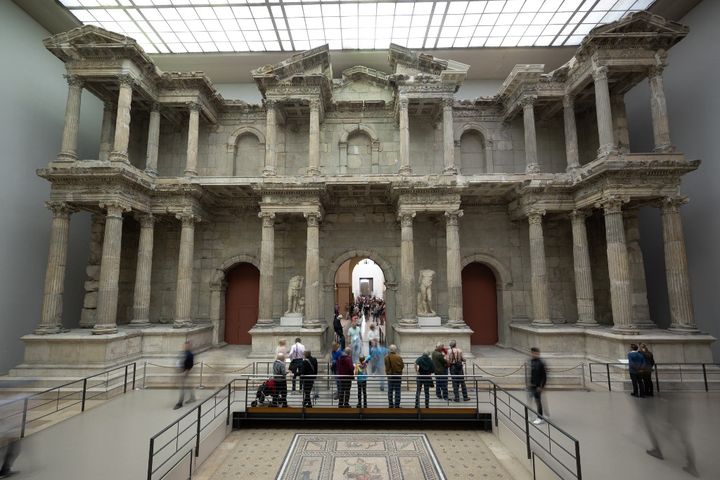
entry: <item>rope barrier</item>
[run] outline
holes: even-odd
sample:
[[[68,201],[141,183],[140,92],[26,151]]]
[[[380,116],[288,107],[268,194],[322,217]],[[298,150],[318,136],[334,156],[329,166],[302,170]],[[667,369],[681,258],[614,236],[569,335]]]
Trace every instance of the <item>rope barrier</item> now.
[[[487,374],[488,375],[501,378],[506,377],[513,375],[524,368],[524,366],[521,366],[512,372],[505,375],[498,374],[489,372],[483,369],[476,365],[475,367],[480,371]]]

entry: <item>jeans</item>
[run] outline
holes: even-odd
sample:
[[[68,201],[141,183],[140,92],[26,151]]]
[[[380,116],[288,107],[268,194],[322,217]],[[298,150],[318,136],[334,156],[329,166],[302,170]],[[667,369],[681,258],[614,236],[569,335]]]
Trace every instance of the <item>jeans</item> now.
[[[383,376],[379,380],[380,390],[383,391],[385,390],[384,365],[382,359],[376,359],[370,363],[370,374],[373,375]]]
[[[352,378],[342,378],[338,381],[340,382],[339,395],[339,407],[349,407],[349,401],[351,386]]]
[[[290,368],[293,374],[292,381],[292,391],[296,391],[296,379],[300,374],[300,368],[302,365],[303,360],[292,360],[290,364]],[[303,391],[302,381],[302,377],[300,380],[300,390]]]
[[[361,356],[362,346],[359,336],[357,338],[354,342],[353,341],[351,346],[352,350],[352,358],[353,364],[357,364],[359,361],[359,357]]]
[[[632,385],[632,394],[630,395],[636,396],[645,397],[645,391],[641,376],[639,373],[630,373],[630,377]]]
[[[452,378],[453,395],[456,402],[459,401],[459,391],[461,388],[464,401],[469,399],[465,382],[463,368],[462,364],[456,364],[450,366],[450,371]]]
[[[358,399],[357,408],[367,408],[367,381],[357,381],[357,388],[358,390],[357,395]]]
[[[401,392],[402,376],[393,375],[388,377],[388,402],[390,408],[399,408],[401,399]]]
[[[178,401],[178,405],[183,405],[185,398],[187,392],[189,397],[188,402],[195,402],[196,400],[194,391],[193,387],[189,385],[190,381],[189,377],[191,370],[184,370],[184,371],[181,377],[181,386],[180,393]]]
[[[9,473],[15,460],[20,452],[20,438],[10,438],[9,440],[6,438],[1,439],[9,442],[5,446],[5,452],[2,467],[0,470],[0,474],[4,475]]]
[[[278,406],[287,407],[287,382],[284,377],[281,379],[275,378],[275,394],[273,397],[273,406]]]
[[[543,407],[541,395],[541,392],[539,388],[535,386],[530,386],[530,392],[535,401],[539,417],[543,417]]]
[[[421,390],[424,388],[425,404],[425,408],[429,408],[430,394],[430,390],[433,385],[432,377],[428,376],[417,376],[417,383],[415,399],[415,408],[419,408],[419,402]]]
[[[647,370],[649,371],[644,371],[640,373],[641,380],[642,384],[642,391],[645,396],[654,396],[654,388],[652,378],[652,374],[653,374],[652,370]]]
[[[435,375],[436,384],[435,386],[436,396],[443,399],[448,400],[448,377],[447,379],[448,372],[446,368],[443,373]]]
[[[302,379],[301,383],[303,394],[303,407],[312,407],[311,394],[314,384],[314,380],[306,378]]]

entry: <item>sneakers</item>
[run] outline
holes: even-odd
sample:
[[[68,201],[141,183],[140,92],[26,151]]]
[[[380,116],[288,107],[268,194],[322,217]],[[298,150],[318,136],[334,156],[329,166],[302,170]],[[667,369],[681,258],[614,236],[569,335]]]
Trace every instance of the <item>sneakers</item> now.
[[[177,403],[173,408],[173,410],[176,410],[182,408],[183,404],[181,403]]]
[[[646,452],[647,454],[654,457],[659,459],[663,461],[664,457],[662,453],[659,449],[655,448],[656,449],[648,450]]]
[[[531,422],[535,425],[540,425],[545,423],[545,422],[542,418],[538,418]]]

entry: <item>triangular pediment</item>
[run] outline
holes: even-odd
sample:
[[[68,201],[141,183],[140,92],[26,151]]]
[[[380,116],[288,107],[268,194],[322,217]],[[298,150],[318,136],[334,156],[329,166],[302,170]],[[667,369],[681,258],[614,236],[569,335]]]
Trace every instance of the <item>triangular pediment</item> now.
[[[581,55],[586,51],[595,48],[612,48],[616,49],[629,48],[644,48],[652,50],[663,49],[668,49],[683,39],[689,32],[688,27],[681,24],[664,18],[645,11],[640,11],[608,24],[599,26],[590,31],[580,44],[579,51]]]
[[[136,44],[135,39],[91,25],[85,25],[47,38],[44,42],[46,47],[65,45],[82,46],[102,46],[119,45]]]
[[[434,80],[445,83],[461,85],[464,80],[469,69],[469,65],[452,60],[441,59],[432,55],[414,51],[396,44],[391,44],[388,55],[388,60],[394,74],[409,77],[419,76],[424,77],[428,80]]]
[[[394,91],[390,82],[388,73],[364,66],[354,66],[343,71],[341,80],[336,81],[333,87],[333,97],[336,102],[370,102],[378,104],[386,104],[391,103],[393,99]]]
[[[263,79],[271,79],[278,83],[289,81],[294,77],[300,76],[317,75],[322,75],[332,80],[332,70],[329,53],[329,48],[327,44],[319,47],[293,55],[293,56],[274,65],[266,65],[252,71],[252,75],[256,80]]]

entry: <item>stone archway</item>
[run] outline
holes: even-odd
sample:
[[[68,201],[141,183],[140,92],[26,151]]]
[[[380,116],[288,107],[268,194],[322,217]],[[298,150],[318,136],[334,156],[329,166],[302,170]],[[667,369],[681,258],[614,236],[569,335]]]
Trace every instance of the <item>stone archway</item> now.
[[[230,257],[225,260],[216,268],[212,279],[210,283],[210,319],[213,326],[213,345],[220,345],[225,343],[224,337],[225,327],[225,300],[227,285],[226,279],[228,272],[238,265],[245,263],[252,265],[259,271],[259,262],[257,258],[251,255],[243,254],[239,254]]]
[[[478,263],[486,266],[491,270],[495,277],[496,281],[496,297],[498,329],[498,344],[503,345],[509,343],[510,325],[512,318],[512,293],[513,283],[510,270],[500,261],[495,257],[491,255],[483,253],[475,253],[462,258],[462,269],[473,263]]]

